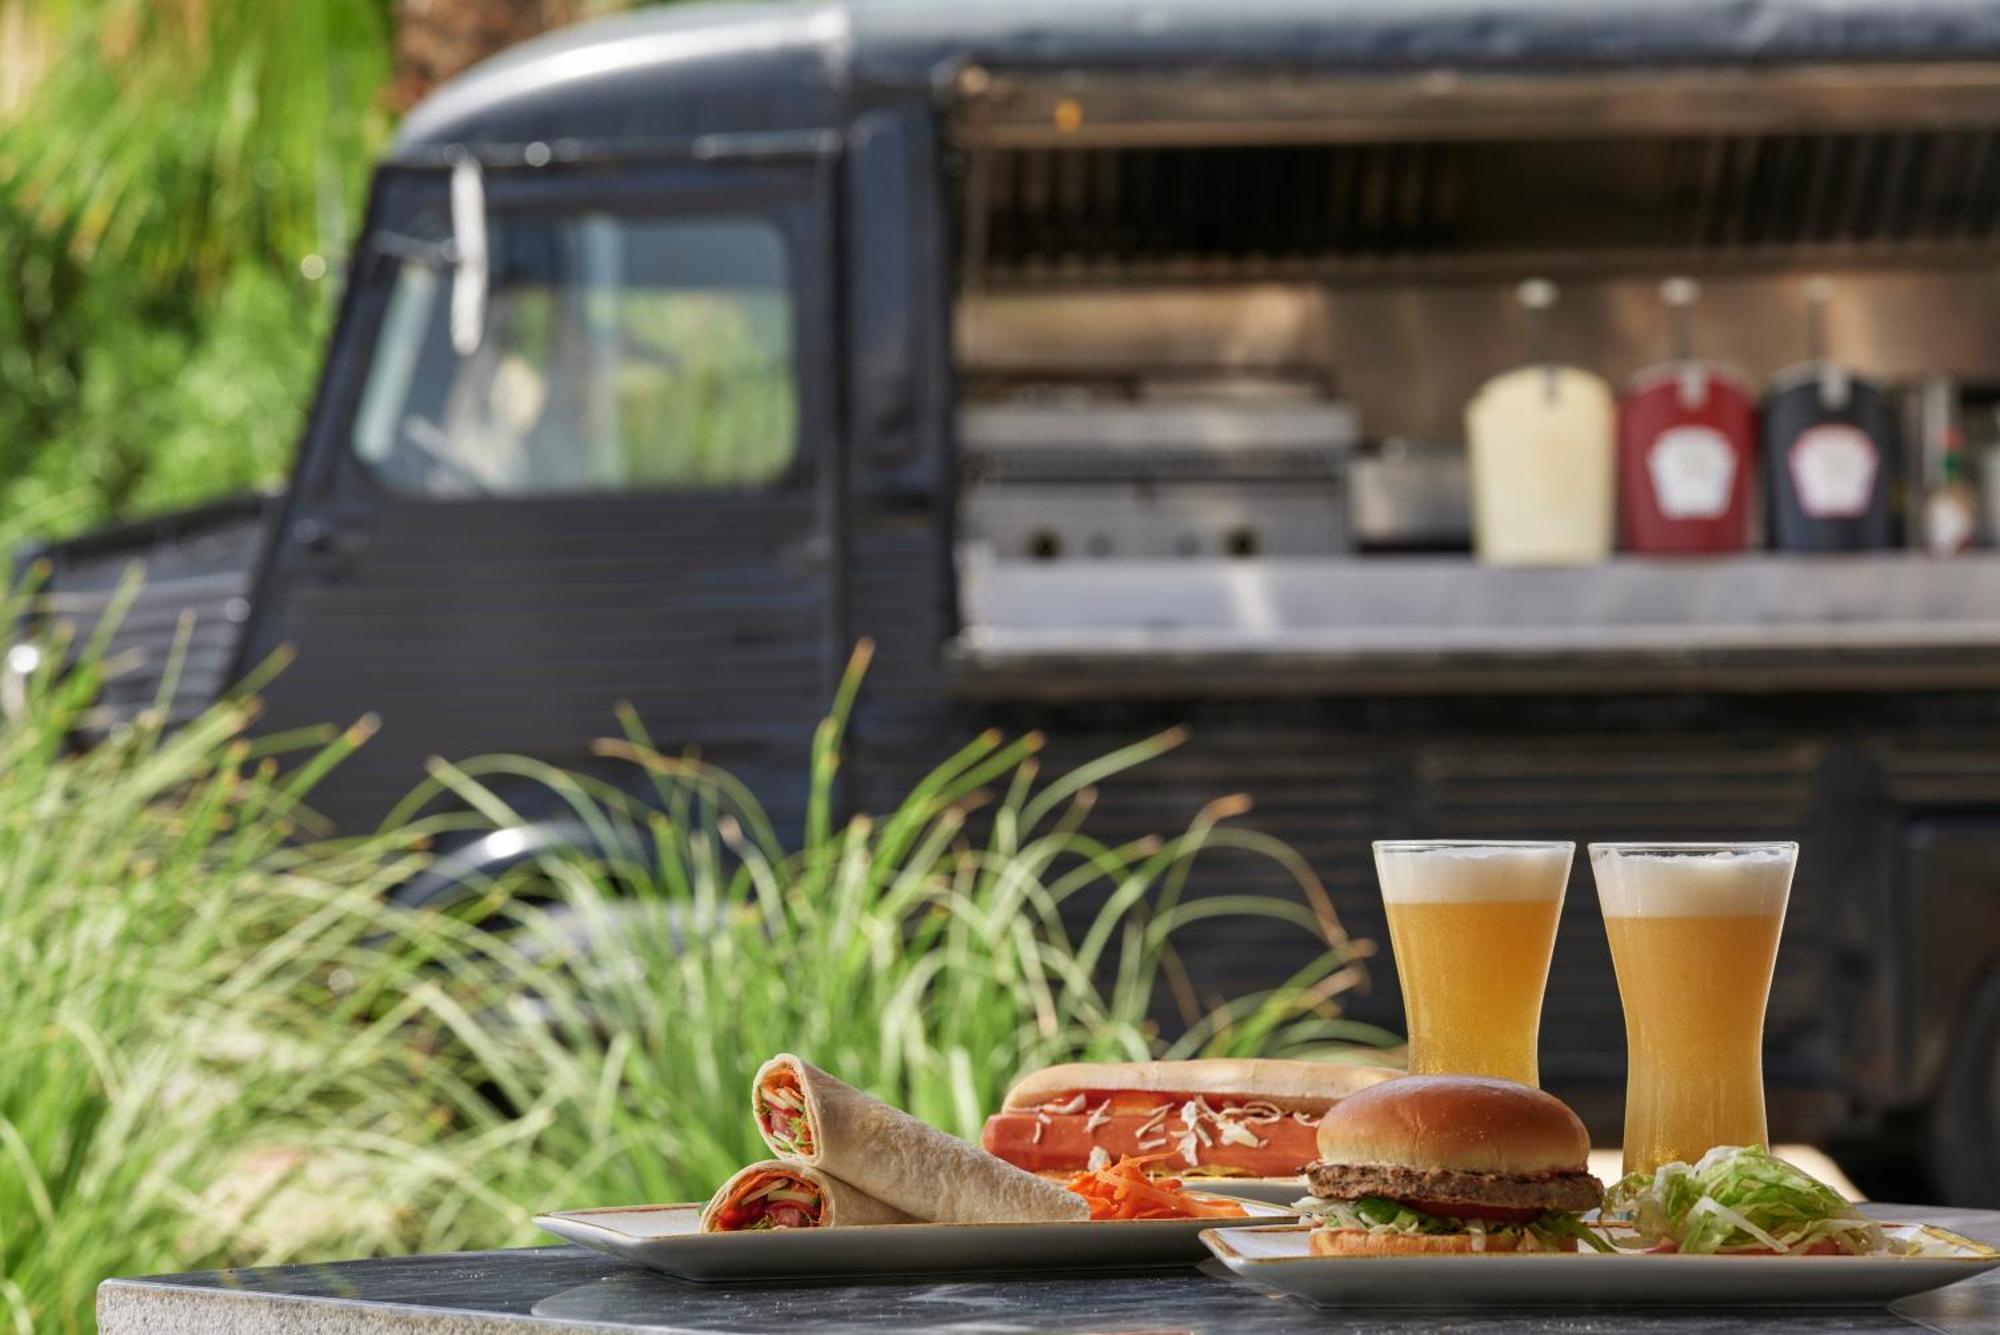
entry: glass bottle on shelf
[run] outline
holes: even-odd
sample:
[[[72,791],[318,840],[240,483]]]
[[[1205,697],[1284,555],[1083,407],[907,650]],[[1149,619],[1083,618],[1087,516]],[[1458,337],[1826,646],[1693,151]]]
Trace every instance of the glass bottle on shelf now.
[[[1877,549],[1895,545],[1896,526],[1892,500],[1898,453],[1895,413],[1882,386],[1827,358],[1825,327],[1831,284],[1817,277],[1807,284],[1807,360],[1775,376],[1766,394],[1763,415],[1763,439],[1772,547],[1790,551],[1831,551]]]
[[[1983,525],[1980,541],[1983,545],[2000,547],[2000,405],[1986,405],[1972,418],[1973,422],[1983,425],[1984,431],[1976,448],[1968,442],[1968,463],[1977,459],[1977,477],[1974,487],[1981,500]]]
[[[1745,381],[1725,368],[1692,356],[1691,309],[1699,291],[1693,280],[1679,276],[1662,283],[1661,298],[1671,313],[1673,335],[1669,359],[1637,372],[1627,381],[1619,405],[1619,529],[1621,549],[1644,554],[1714,554],[1740,551],[1749,546],[1757,433],[1755,395]]]
[[[1603,561],[1611,551],[1614,513],[1615,409],[1612,391],[1603,379],[1581,368],[1554,363],[1549,353],[1549,312],[1558,297],[1553,283],[1538,279],[1522,283],[1516,294],[1528,317],[1531,350],[1527,364],[1497,374],[1483,384],[1465,408],[1476,554],[1482,562],[1510,565],[1573,565]]]
[[[1941,376],[1924,379],[1915,389],[1915,421],[1921,464],[1922,489],[1917,519],[1921,549],[1933,556],[1948,557],[1961,553],[1974,544],[1979,524],[1979,499],[1969,477],[1958,387],[1951,379]]]

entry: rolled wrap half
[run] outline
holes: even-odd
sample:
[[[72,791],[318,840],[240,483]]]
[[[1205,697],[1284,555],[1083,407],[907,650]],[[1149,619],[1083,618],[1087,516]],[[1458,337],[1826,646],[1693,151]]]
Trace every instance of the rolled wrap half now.
[[[778,1054],[760,1068],[753,1083],[752,1100],[760,1133],[775,1154],[816,1167],[923,1221],[957,1223],[1035,1222],[1089,1219],[1089,1207],[1083,1198],[1007,1163],[833,1077],[792,1054]]]
[[[911,1216],[824,1172],[808,1165],[773,1159],[751,1164],[735,1174],[718,1189],[700,1213],[700,1230],[705,1233],[800,1227],[830,1227],[911,1222]]]

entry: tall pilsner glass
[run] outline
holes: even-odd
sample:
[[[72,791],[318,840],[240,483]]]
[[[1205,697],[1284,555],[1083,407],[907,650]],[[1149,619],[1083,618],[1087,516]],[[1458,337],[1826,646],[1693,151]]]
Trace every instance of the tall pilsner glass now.
[[[1795,842],[1749,844],[1591,844],[1590,853],[1622,1001],[1629,1044],[1623,1171],[1650,1172],[1666,1161],[1694,1161],[1715,1145],[1766,1145],[1767,1135],[1762,1072],[1762,1032],[1778,944],[1797,854]]]
[[[1571,842],[1377,841],[1374,852],[1409,1030],[1409,1069],[1416,1073],[1484,1075],[1537,1085],[1539,1022],[1556,931],[1575,845]]]

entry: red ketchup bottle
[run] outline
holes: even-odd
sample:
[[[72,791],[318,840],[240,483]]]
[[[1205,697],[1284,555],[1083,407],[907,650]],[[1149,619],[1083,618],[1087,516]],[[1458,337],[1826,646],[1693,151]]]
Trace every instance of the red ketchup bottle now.
[[[1689,310],[1698,292],[1693,281],[1679,277],[1662,284],[1662,297],[1673,312],[1673,357],[1630,378],[1620,401],[1618,485],[1620,548],[1639,554],[1705,554],[1743,551],[1750,543],[1753,510],[1756,415],[1755,398],[1746,382],[1721,366],[1693,359],[1689,351]]]

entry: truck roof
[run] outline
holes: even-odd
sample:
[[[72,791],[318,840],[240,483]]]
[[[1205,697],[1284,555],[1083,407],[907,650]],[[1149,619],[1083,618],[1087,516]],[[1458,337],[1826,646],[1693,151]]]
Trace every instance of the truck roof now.
[[[391,157],[422,158],[447,145],[567,140],[595,143],[668,139],[713,133],[827,128],[868,96],[938,88],[964,62],[1006,69],[1485,69],[1993,59],[2000,56],[2000,4],[1990,0],[1684,0],[1652,6],[1605,0],[1343,0],[1017,0],[836,0],[822,4],[702,4],[665,7],[578,25],[523,44],[450,81],[405,118]]]

